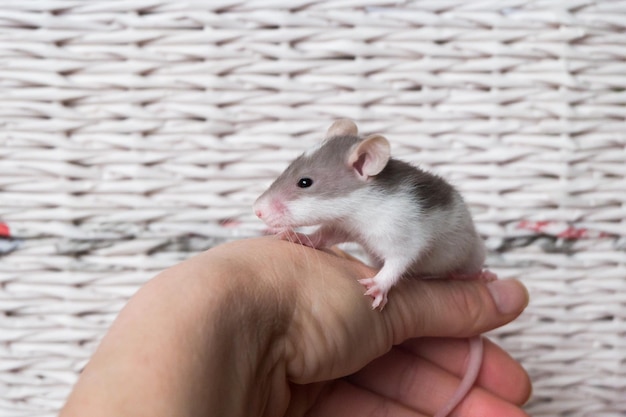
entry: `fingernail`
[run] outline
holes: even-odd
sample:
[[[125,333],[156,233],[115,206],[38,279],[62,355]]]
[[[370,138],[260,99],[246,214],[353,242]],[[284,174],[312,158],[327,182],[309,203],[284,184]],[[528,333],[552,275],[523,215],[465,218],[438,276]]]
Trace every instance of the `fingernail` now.
[[[503,314],[510,314],[518,312],[524,309],[528,303],[528,294],[526,288],[519,282],[515,280],[496,280],[486,284],[489,291],[499,312]]]

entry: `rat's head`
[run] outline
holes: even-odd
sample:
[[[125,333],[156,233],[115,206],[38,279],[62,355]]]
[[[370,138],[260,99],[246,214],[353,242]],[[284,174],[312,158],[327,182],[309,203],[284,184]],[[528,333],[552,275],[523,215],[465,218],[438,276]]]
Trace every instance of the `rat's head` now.
[[[356,125],[350,120],[343,119],[337,121],[328,129],[325,140],[317,147],[303,154],[291,163],[286,169],[257,200],[254,205],[255,214],[271,227],[288,227],[311,226],[338,220],[356,210],[354,198],[355,192],[367,186],[372,178],[383,170],[389,160],[390,152],[388,141],[382,135],[372,135],[363,139],[359,139]]]

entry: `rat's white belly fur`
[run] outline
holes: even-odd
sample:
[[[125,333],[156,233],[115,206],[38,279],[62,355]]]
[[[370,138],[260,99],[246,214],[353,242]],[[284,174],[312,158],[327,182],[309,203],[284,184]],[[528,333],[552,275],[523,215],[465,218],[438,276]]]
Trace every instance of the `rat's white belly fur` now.
[[[391,195],[387,192],[373,193],[372,189],[361,189],[339,198],[301,198],[289,203],[290,216],[296,219],[301,218],[316,219],[316,224],[331,225],[349,236],[341,241],[357,241],[377,261],[381,264],[390,259],[399,259],[406,269],[421,275],[440,275],[452,272],[460,272],[470,274],[479,271],[484,260],[484,250],[482,241],[475,232],[470,216],[460,210],[466,210],[464,204],[450,204],[448,208],[424,210],[412,193],[400,192]]]

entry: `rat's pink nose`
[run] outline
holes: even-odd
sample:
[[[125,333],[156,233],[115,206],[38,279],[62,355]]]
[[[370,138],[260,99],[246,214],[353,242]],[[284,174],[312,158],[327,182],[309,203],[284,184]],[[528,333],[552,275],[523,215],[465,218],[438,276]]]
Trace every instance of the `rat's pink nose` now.
[[[276,226],[284,221],[285,207],[283,203],[276,199],[260,198],[262,199],[257,200],[253,206],[253,211],[258,218],[268,225],[272,226]]]

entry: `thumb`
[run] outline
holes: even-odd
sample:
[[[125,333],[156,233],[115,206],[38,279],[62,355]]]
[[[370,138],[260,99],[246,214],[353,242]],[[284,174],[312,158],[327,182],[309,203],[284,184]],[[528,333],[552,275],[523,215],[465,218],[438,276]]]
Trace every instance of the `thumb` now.
[[[394,289],[393,302],[388,304],[386,317],[388,328],[391,332],[394,344],[400,343],[409,338],[426,336],[439,337],[470,337],[501,326],[515,319],[524,309],[528,303],[528,291],[518,280],[509,279],[489,282],[452,280],[405,280]]]

